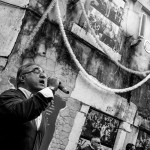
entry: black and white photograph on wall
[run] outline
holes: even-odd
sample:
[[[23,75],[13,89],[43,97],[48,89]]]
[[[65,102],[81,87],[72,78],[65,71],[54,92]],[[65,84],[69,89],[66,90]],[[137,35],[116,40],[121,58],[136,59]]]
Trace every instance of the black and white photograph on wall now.
[[[81,149],[89,144],[90,144],[92,138],[95,137],[99,139],[100,139],[100,143],[103,150],[108,150],[113,148],[116,137],[118,130],[119,124],[120,124],[119,120],[118,120],[100,112],[96,110],[91,108],[88,113],[86,119],[84,126],[82,128],[82,132],[79,140],[78,145],[76,150],[80,150]]]
[[[136,145],[134,146],[136,146],[136,150],[150,150],[150,133],[148,133],[145,131],[139,130],[138,136],[136,141]]]
[[[105,44],[106,48],[108,47],[114,50],[115,51],[119,51],[121,44],[121,32],[120,27],[122,19],[122,17],[124,13],[124,8],[125,2],[122,0],[90,0],[90,3],[86,1],[86,5],[85,3],[87,9],[89,21],[92,28],[93,28],[98,39]],[[84,27],[88,26],[87,25],[87,23],[85,21]]]
[[[120,26],[120,25],[122,18],[123,15],[125,2],[122,0],[92,0],[91,2],[91,6],[93,7],[104,16],[114,23],[118,26]]]

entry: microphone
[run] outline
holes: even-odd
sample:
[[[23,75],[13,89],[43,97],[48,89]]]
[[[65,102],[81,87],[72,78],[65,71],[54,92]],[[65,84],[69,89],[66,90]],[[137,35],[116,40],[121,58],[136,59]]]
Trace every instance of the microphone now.
[[[47,80],[47,86],[50,87],[48,86],[57,87],[58,85],[58,89],[59,89],[63,92],[67,94],[69,94],[69,92],[62,84],[57,78],[50,78],[50,76]]]
[[[64,93],[69,94],[69,91],[63,86],[61,82],[59,82],[59,84],[58,89],[59,89],[64,92]]]

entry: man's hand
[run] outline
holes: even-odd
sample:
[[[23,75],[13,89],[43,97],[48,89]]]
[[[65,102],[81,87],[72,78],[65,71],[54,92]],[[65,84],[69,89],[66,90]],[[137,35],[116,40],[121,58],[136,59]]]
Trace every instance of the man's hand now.
[[[98,145],[97,150],[103,150],[102,146],[99,146]]]
[[[51,78],[50,76],[47,80],[47,87],[48,87],[53,90],[56,91],[58,89],[60,82],[61,81],[56,78]]]

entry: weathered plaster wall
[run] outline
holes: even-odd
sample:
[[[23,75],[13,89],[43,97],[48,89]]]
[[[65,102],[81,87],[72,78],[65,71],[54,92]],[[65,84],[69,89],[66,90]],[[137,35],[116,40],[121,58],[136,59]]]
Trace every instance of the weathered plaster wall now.
[[[62,150],[70,150],[71,145],[74,144],[74,148],[77,143],[73,143],[74,140],[78,140],[85,118],[84,114],[87,114],[87,109],[84,109],[82,103],[96,108],[108,114],[116,117],[122,120],[118,134],[115,149],[118,150],[124,146],[128,142],[127,138],[131,135],[137,136],[132,127],[130,132],[130,125],[134,124],[135,128],[141,125],[149,130],[149,122],[139,116],[136,111],[140,111],[140,115],[145,118],[149,118],[149,84],[146,84],[136,90],[118,95],[101,90],[103,89],[98,90],[93,87],[79,74],[79,70],[73,61],[64,43],[60,32],[55,13],[55,9],[53,9],[35,37],[28,49],[23,49],[21,57],[16,57],[23,46],[32,32],[49,3],[49,0],[30,0],[28,9],[15,8],[11,6],[0,4],[1,10],[0,9],[1,14],[0,19],[4,21],[0,23],[2,27],[0,33],[6,37],[1,40],[3,46],[0,50],[0,65],[1,69],[0,84],[0,93],[13,86],[9,81],[10,78],[15,78],[18,67],[22,64],[31,61],[33,61],[39,64],[45,69],[48,76],[58,77],[70,91],[70,95],[67,95],[60,91],[56,92],[62,99],[66,101],[66,107],[62,110],[60,112],[57,118],[55,127],[54,136],[49,146],[49,149]],[[67,35],[72,48],[78,60],[87,72],[104,84],[112,88],[122,88],[131,86],[142,79],[122,70],[117,66],[101,51],[96,48],[99,48],[91,43],[84,42],[84,37],[81,38],[71,33],[73,23],[78,23],[81,21],[82,13],[81,7],[77,1],[67,0],[69,1],[58,0],[62,7],[61,8],[61,12],[66,30]],[[135,62],[134,56],[136,51],[143,50],[140,45],[131,49],[130,45],[133,40],[137,38],[137,34],[139,25],[140,15],[137,9],[141,5],[137,5],[135,10],[135,4],[128,0],[125,9],[124,21],[122,25],[123,30],[129,35],[134,35],[132,40],[127,41],[118,52],[121,57],[121,62],[127,66],[139,70],[143,70],[148,69],[149,64],[147,62],[143,65],[139,59]],[[26,6],[29,1],[18,1],[14,0],[12,3],[19,6]],[[77,134],[78,136],[73,137],[76,130],[79,126]],[[149,1],[144,1],[144,5],[149,3]],[[132,101],[130,105],[127,101],[131,100]],[[123,37],[123,43],[127,37]],[[132,27],[133,22],[137,25]],[[131,22],[132,18],[136,19],[132,22]],[[85,37],[89,33],[84,33]],[[117,60],[119,57],[114,56]],[[81,124],[77,124],[79,120]],[[136,142],[134,138],[132,142]]]
[[[83,79],[81,75],[80,75],[77,77],[76,84],[74,91],[71,93],[71,97],[75,99],[77,99],[88,105],[98,109],[98,110],[102,110],[101,111],[109,114],[122,120],[131,124],[133,123],[135,114],[137,109],[135,104],[131,103],[130,106],[125,99],[119,96],[114,94],[115,93],[110,93],[102,89],[98,91],[98,90],[94,88],[84,79]]]
[[[61,149],[65,149],[67,144],[68,144],[68,138],[70,134],[72,127],[74,124],[75,118],[77,113],[80,109],[81,105],[80,107],[80,102],[71,98],[68,98],[67,100],[66,107],[62,110],[61,110],[55,125],[56,125],[55,128],[54,136],[52,142],[50,144],[48,149],[51,150]]]
[[[75,150],[80,136],[82,131],[82,128],[84,124],[86,117],[87,114],[89,110],[89,106],[84,104],[83,104],[80,110],[77,114],[75,118],[75,119],[71,132],[69,136],[69,140],[67,145],[65,149],[66,150],[71,150],[69,149]]]
[[[25,7],[29,4],[29,0],[2,0],[2,2],[0,3],[6,2],[6,3],[18,6]]]
[[[144,11],[148,6],[149,2],[147,1],[139,2],[138,0],[136,3],[131,1],[127,1],[125,7],[125,12],[123,17],[122,26],[121,26],[124,33],[124,38],[122,48],[119,52],[121,56],[121,63],[130,68],[141,71],[149,70],[149,54],[145,51],[144,46],[144,42],[147,38],[147,36],[146,36],[149,32],[148,28],[147,30],[148,25],[145,25],[145,32],[146,34],[144,39],[141,39],[141,43],[140,41],[136,46],[136,42],[138,41],[138,36],[141,18]],[[120,69],[118,70],[115,69],[115,65],[109,61],[107,61],[101,53],[95,52],[95,50],[93,54],[91,50],[92,54],[88,55],[91,56],[90,60],[93,60],[86,64],[88,73],[93,75],[94,76],[101,82],[110,87],[119,88],[128,87],[134,85],[139,82],[141,78],[135,75],[132,75]],[[148,83],[133,91],[125,93],[120,95],[131,101],[138,106],[138,110],[140,111],[140,116],[141,114],[145,115],[148,114],[149,108],[149,83]],[[95,47],[98,47],[92,43],[92,39],[90,40],[89,34],[85,32],[85,33],[80,29],[76,28],[72,30],[79,36],[87,41]],[[90,65],[96,67],[90,67]],[[144,6],[141,5],[144,3]],[[149,17],[148,15],[147,18]]]
[[[0,18],[1,18],[0,27],[1,27],[0,30],[1,35],[0,38],[0,42],[1,48],[0,46],[1,56],[8,56],[10,54],[16,40],[20,31],[21,23],[22,25],[22,20],[25,14],[25,11],[23,10],[14,8],[10,6],[11,7],[9,7],[5,5],[0,5],[0,15],[1,13]],[[8,16],[6,17],[3,16]]]
[[[125,5],[124,13],[123,18],[124,18],[121,24],[121,26],[124,31],[127,35],[131,35],[136,39],[138,36],[139,27],[141,14],[140,13],[140,9],[137,10],[139,11],[135,10],[138,9],[134,7],[136,7],[134,3],[133,2],[128,0]],[[134,27],[133,25],[134,23]]]

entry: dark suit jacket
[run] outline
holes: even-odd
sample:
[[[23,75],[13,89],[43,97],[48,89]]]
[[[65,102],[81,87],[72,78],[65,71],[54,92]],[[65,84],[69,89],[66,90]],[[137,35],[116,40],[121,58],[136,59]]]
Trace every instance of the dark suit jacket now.
[[[35,118],[37,117],[45,110],[52,98],[46,98],[40,93],[38,93],[31,98],[30,99],[26,99],[24,94],[19,90],[12,89],[7,91],[6,91],[0,95],[0,149],[3,150],[38,150],[40,146],[43,136],[45,132],[45,127],[46,127],[44,115],[42,118],[41,126],[39,130],[37,132],[37,128],[35,122]]]
[[[90,145],[89,145],[85,147],[81,150],[95,150],[93,149],[92,149]]]

